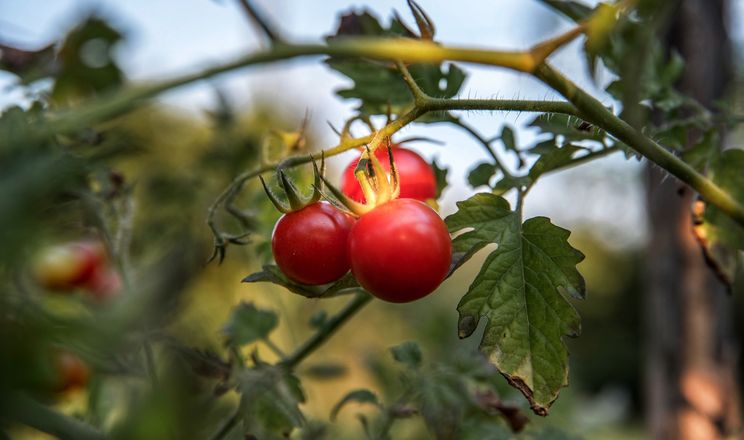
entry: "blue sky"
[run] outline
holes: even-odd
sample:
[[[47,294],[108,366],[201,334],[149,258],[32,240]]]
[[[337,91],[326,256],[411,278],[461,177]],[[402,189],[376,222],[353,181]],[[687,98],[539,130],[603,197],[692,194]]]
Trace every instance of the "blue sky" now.
[[[129,0],[2,0],[0,4],[0,41],[30,48],[38,47],[62,35],[84,15],[92,10],[112,19],[129,37],[116,55],[131,81],[155,80],[218,63],[261,47],[261,41],[234,0],[185,0],[177,1]],[[526,215],[549,215],[560,225],[569,226],[589,222],[611,241],[629,244],[640,242],[644,238],[643,193],[637,178],[640,166],[617,155],[577,170],[545,178],[531,193],[526,206]],[[438,40],[450,44],[511,49],[525,48],[568,27],[570,23],[556,15],[536,1],[520,0],[470,0],[451,2],[421,0],[421,4],[436,23]],[[238,104],[247,106],[259,99],[270,99],[283,108],[292,108],[299,119],[309,109],[326,145],[333,145],[335,135],[324,126],[327,120],[338,126],[351,114],[351,105],[337,99],[332,92],[346,81],[327,69],[316,58],[253,68],[221,77],[217,82]],[[262,0],[256,2],[279,27],[285,36],[294,41],[316,41],[335,29],[339,12],[366,6],[386,20],[396,8],[406,20],[410,17],[404,0],[357,2],[341,0],[318,1]],[[464,185],[466,172],[477,161],[486,159],[480,147],[465,134],[449,127],[420,125],[404,129],[404,136],[418,135],[441,139],[447,144],[442,147],[413,146],[428,157],[436,156],[451,167],[451,188],[444,194],[443,209],[446,214],[454,209],[454,201],[464,198],[471,190]],[[559,99],[554,93],[529,77],[493,68],[465,66],[470,74],[461,96],[544,99]],[[199,114],[214,104],[211,83],[201,82],[167,94],[162,100],[181,111]],[[556,66],[595,94],[600,93],[587,76],[577,42],[553,58]],[[503,122],[519,125],[531,119],[529,115],[478,113],[467,113],[467,119],[489,137],[500,132]],[[19,94],[7,91],[14,77],[0,73],[0,107],[20,99]],[[530,131],[520,130],[517,137],[521,145],[526,145],[535,137]],[[338,168],[352,158],[346,156],[337,160]]]

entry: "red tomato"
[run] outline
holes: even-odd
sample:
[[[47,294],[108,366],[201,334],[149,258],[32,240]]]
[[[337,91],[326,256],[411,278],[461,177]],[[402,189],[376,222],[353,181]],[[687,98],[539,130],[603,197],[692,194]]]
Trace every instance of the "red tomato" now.
[[[105,250],[100,243],[93,241],[84,241],[80,242],[73,242],[49,248],[44,251],[35,262],[34,271],[36,278],[41,285],[49,289],[63,291],[71,290],[86,284],[105,263]]]
[[[90,278],[86,284],[86,288],[88,289],[96,300],[105,301],[114,297],[121,291],[122,285],[122,280],[117,271],[109,267],[100,267]]]
[[[423,297],[435,290],[444,279],[450,266],[452,250],[451,241],[446,225],[434,210],[421,201],[410,199],[396,199],[377,207],[360,218],[353,227],[349,239],[349,251],[351,259],[351,269],[358,282],[368,291],[377,297],[386,301],[398,303],[410,302]]]
[[[63,392],[75,389],[83,388],[87,385],[90,374],[88,367],[77,355],[65,351],[61,351],[55,356],[55,360],[57,373],[57,379],[55,388],[57,392]]]
[[[347,241],[349,233],[355,221],[353,217],[341,211],[327,202],[319,202],[282,216],[275,226],[272,238],[272,250],[276,263],[283,273],[291,279],[302,284],[316,285],[328,283],[337,280],[350,270]]]
[[[437,189],[436,180],[432,167],[420,156],[416,152],[394,145],[393,154],[396,167],[398,171],[400,184],[400,198],[409,198],[424,201],[435,198]],[[364,202],[365,198],[354,173],[358,159],[349,164],[342,177],[342,192],[358,202]],[[376,150],[375,154],[386,171],[390,172],[390,163],[387,148],[381,147]]]

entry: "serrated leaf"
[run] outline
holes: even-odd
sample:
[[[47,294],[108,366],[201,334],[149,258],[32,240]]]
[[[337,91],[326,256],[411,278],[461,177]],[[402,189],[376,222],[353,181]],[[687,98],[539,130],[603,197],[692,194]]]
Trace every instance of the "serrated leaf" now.
[[[250,283],[259,282],[269,282],[283,287],[296,294],[309,298],[328,298],[350,293],[359,289],[359,284],[350,272],[337,281],[325,285],[315,286],[299,284],[286,277],[276,265],[264,265],[262,271],[250,275],[244,278],[242,282]]]
[[[545,415],[561,389],[568,384],[568,352],[562,340],[563,335],[577,336],[580,332],[580,317],[564,295],[569,294],[577,298],[583,298],[585,291],[584,280],[575,267],[584,258],[583,254],[568,244],[569,231],[554,225],[545,217],[532,218],[522,223],[519,214],[512,212],[506,199],[488,193],[481,193],[457,204],[458,211],[445,219],[452,234],[465,231],[453,239],[453,250],[465,254],[468,258],[487,245],[494,243],[498,245],[497,249],[489,254],[475,279],[457,307],[460,314],[458,326],[461,339],[470,336],[475,330],[481,318],[485,317],[487,322],[480,348],[511,384],[524,394],[536,414]]]
[[[278,325],[278,316],[273,312],[256,308],[254,304],[243,302],[236,306],[233,310],[227,325],[224,327],[223,332],[226,336],[229,344],[237,346],[248,344],[267,337],[272,330]]]
[[[243,421],[244,434],[261,439],[287,438],[293,429],[304,424],[305,419],[298,405],[304,401],[304,394],[298,379],[281,368],[262,365],[255,368],[242,371],[237,377],[238,389],[241,394],[240,405],[240,411]]]
[[[733,282],[737,267],[742,264],[742,252],[744,252],[744,228],[713,205],[705,204],[701,218],[697,219],[694,229],[694,233],[703,250],[707,262],[721,280],[730,287]],[[732,149],[724,151],[711,165],[710,174],[711,179],[734,197],[739,203],[744,203],[744,150]]]
[[[352,87],[337,91],[338,95],[346,99],[357,99],[361,101],[357,111],[366,115],[384,115],[389,111],[398,115],[413,106],[413,97],[400,73],[392,63],[365,59],[330,58],[325,61],[331,68],[343,74],[353,81]],[[450,99],[458,93],[465,79],[466,73],[452,63],[428,64],[411,64],[407,66],[412,76],[423,91],[432,96]],[[329,42],[348,36],[369,36],[399,38],[403,37],[408,38],[416,37],[402,22],[396,15],[387,28],[381,25],[378,19],[368,12],[358,13],[352,12],[341,17],[341,22],[335,35],[328,37]],[[434,112],[421,118],[418,122],[439,122],[446,119],[445,112]]]
[[[330,415],[330,420],[335,420],[340,410],[350,402],[372,404],[376,406],[380,406],[377,396],[372,391],[365,389],[359,389],[350,392],[339,401],[333,408]]]
[[[489,182],[496,172],[497,168],[493,163],[489,162],[481,162],[468,172],[468,181],[470,185],[474,188],[485,185],[489,185]]]
[[[414,369],[420,367],[422,360],[422,355],[420,347],[414,341],[408,341],[396,346],[390,348],[391,354],[396,361]]]

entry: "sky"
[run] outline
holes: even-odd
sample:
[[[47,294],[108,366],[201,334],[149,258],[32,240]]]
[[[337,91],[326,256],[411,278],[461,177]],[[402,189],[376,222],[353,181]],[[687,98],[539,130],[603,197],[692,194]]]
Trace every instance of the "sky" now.
[[[152,81],[189,72],[229,60],[266,45],[234,0],[183,0],[179,1],[127,0],[0,0],[0,42],[27,48],[36,48],[65,34],[85,14],[96,11],[124,31],[127,38],[115,55],[130,81]],[[646,236],[643,187],[639,177],[643,165],[617,154],[570,171],[547,176],[532,190],[525,205],[525,216],[547,215],[556,223],[569,228],[588,225],[609,244],[622,247],[642,244]],[[226,91],[236,105],[247,106],[259,100],[269,100],[293,112],[299,122],[307,109],[324,145],[333,146],[337,140],[325,121],[339,127],[352,114],[353,103],[342,102],[333,93],[348,81],[325,67],[317,57],[245,69],[210,81],[201,82],[170,92],[159,99],[180,111],[199,115],[214,105],[214,85]],[[504,49],[523,49],[567,29],[571,24],[535,0],[465,0],[457,2],[423,0],[419,1],[437,26],[437,40],[447,44]],[[296,0],[260,0],[255,2],[291,42],[318,42],[337,27],[339,13],[365,7],[387,21],[394,9],[413,24],[404,0],[356,2],[345,0],[306,1]],[[444,141],[445,146],[410,144],[428,158],[436,157],[450,167],[450,185],[441,202],[443,215],[454,211],[454,202],[466,198],[472,191],[466,184],[467,172],[476,162],[487,159],[480,146],[464,133],[448,126],[415,124],[404,129],[403,136],[423,136]],[[555,93],[528,76],[489,67],[465,65],[469,75],[460,97],[546,99],[561,99]],[[613,104],[590,79],[580,54],[580,40],[551,58],[555,66],[609,105]],[[532,119],[528,114],[467,112],[464,117],[488,138],[500,132],[504,123],[520,126]],[[12,86],[15,77],[0,72],[0,108],[19,101],[22,97]],[[517,138],[520,146],[528,146],[536,134],[520,127]],[[335,160],[338,171],[353,158],[351,154]],[[600,76],[600,83],[612,79],[606,74]]]

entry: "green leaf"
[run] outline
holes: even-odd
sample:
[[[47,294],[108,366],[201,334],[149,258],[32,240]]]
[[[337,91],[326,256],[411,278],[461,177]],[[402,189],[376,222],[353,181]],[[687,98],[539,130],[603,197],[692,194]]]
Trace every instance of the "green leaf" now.
[[[379,407],[380,405],[377,396],[373,392],[366,389],[359,389],[350,392],[339,401],[333,408],[330,415],[330,420],[335,420],[340,410],[350,402],[354,402],[362,404],[372,404]]]
[[[538,179],[541,175],[561,167],[571,162],[574,153],[582,149],[571,144],[567,144],[562,147],[554,150],[546,154],[541,155],[539,159],[534,163],[529,172],[529,177],[533,182]]]
[[[535,414],[545,415],[562,387],[568,384],[568,352],[562,340],[563,335],[577,336],[580,332],[580,317],[564,295],[569,294],[577,298],[583,298],[585,291],[584,280],[576,269],[576,264],[583,260],[584,255],[568,244],[569,231],[553,225],[546,217],[532,218],[522,223],[519,214],[512,212],[506,199],[487,193],[481,193],[457,204],[458,211],[445,219],[449,229],[453,234],[466,230],[453,240],[453,250],[469,258],[488,244],[497,243],[497,249],[489,254],[475,279],[459,303],[459,334],[461,338],[470,336],[475,330],[481,318],[485,317],[487,322],[480,348],[511,384],[527,397]]]
[[[250,275],[244,278],[242,282],[250,283],[259,282],[269,282],[284,287],[293,293],[309,298],[328,298],[350,293],[359,289],[359,285],[351,273],[332,283],[318,286],[302,285],[291,280],[286,277],[276,265],[264,265],[262,271]]]
[[[447,178],[448,173],[449,169],[445,167],[440,167],[436,160],[433,160],[431,164],[432,168],[434,172],[436,184],[436,199],[440,198],[443,191],[448,185]]]
[[[116,45],[123,39],[123,35],[101,18],[92,16],[69,33],[61,47],[58,56],[60,66],[51,95],[59,102],[73,101],[108,90],[123,83],[124,77],[122,72],[113,58],[113,52]]]
[[[407,341],[397,346],[390,348],[391,354],[396,361],[414,369],[420,367],[422,360],[422,354],[419,345],[412,341]]]
[[[720,145],[720,133],[715,128],[707,131],[699,141],[693,146],[683,151],[681,158],[697,170],[702,172],[706,170],[710,161],[714,158]]]
[[[501,132],[500,137],[501,140],[507,150],[516,152],[518,151],[515,134],[513,129],[507,125],[504,125]]]
[[[489,162],[481,162],[468,172],[468,181],[470,185],[474,188],[485,185],[489,185],[490,180],[496,172],[497,168],[493,163]]]
[[[566,141],[594,140],[600,142],[604,139],[604,133],[598,129],[573,116],[560,114],[540,114],[532,120],[528,126],[538,128],[541,133],[545,133],[553,135],[560,135],[564,136]]]
[[[303,425],[305,420],[303,415],[299,408],[299,403],[305,402],[304,395],[298,379],[280,368],[261,364],[255,368],[242,371],[237,377],[238,389],[241,394],[240,411],[243,421],[244,433],[260,439],[276,439],[288,437],[293,429]]]
[[[697,219],[694,231],[696,237],[703,250],[707,262],[721,280],[729,286],[733,283],[737,267],[741,265],[744,248],[744,228],[712,204],[704,204],[704,209],[701,218]],[[721,153],[718,159],[711,164],[710,175],[713,181],[731,194],[739,203],[744,203],[744,150],[730,149]]]
[[[337,91],[338,95],[346,99],[357,99],[361,101],[357,111],[365,115],[384,115],[389,111],[398,115],[413,106],[413,97],[397,68],[391,63],[365,59],[335,58],[331,57],[325,61],[330,67],[351,79],[354,83],[351,87]],[[412,76],[423,91],[432,96],[443,98],[451,98],[459,92],[466,77],[466,73],[452,63],[428,64],[411,64],[407,66]],[[352,12],[341,17],[340,24],[335,35],[328,37],[329,41],[350,36],[369,36],[399,38],[403,37],[408,38],[417,37],[396,16],[387,28],[381,25],[376,17],[366,11],[362,13]],[[446,119],[446,112],[435,112],[420,118],[418,122],[439,122]]]
[[[590,16],[592,12],[591,8],[587,6],[582,2],[570,0],[540,0],[546,5],[576,22],[582,21]]]
[[[227,337],[229,344],[237,346],[248,344],[267,337],[272,330],[278,325],[278,316],[273,312],[256,308],[252,303],[247,303],[243,302],[234,308],[228,323],[224,328],[223,332]]]

